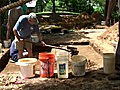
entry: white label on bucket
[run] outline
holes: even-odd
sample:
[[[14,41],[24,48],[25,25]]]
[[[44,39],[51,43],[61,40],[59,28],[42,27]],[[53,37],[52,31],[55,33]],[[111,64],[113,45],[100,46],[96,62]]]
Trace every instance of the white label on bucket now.
[[[66,64],[65,63],[63,64],[59,64],[59,74],[61,75],[65,75],[66,73]]]

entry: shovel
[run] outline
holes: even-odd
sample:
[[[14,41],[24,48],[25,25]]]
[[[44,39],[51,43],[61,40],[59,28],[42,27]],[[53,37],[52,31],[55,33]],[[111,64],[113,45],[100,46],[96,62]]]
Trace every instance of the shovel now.
[[[76,50],[78,48],[68,48],[67,46],[67,49],[64,48],[51,45],[45,44],[46,47],[51,47],[52,48],[64,50],[68,52],[71,52],[72,55],[76,55],[80,52]],[[26,42],[30,42],[30,41],[24,41]],[[31,42],[31,43],[35,43],[33,42]]]
[[[78,55],[79,51],[77,51],[77,48],[72,47],[68,47],[67,45],[67,49],[62,48],[60,47],[49,45],[45,45],[45,46],[58,49],[64,50],[68,52],[71,52],[72,56],[74,55]]]
[[[66,50],[64,51],[72,52],[70,50],[59,47],[55,46],[49,45],[46,44],[45,46],[57,49]]]
[[[70,50],[59,47],[51,45],[45,44],[46,47],[49,47],[59,49],[64,50],[70,52],[72,52]],[[29,41],[23,41],[25,42],[29,42],[35,44],[37,43]]]

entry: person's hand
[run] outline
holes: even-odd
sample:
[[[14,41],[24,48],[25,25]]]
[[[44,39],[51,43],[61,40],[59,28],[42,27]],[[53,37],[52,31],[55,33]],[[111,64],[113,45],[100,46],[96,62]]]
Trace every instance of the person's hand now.
[[[44,41],[41,41],[41,45],[44,47],[46,45]]]

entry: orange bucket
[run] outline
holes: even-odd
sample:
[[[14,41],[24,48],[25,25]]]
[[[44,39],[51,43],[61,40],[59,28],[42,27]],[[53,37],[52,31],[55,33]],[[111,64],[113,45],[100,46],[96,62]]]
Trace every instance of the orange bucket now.
[[[52,77],[54,74],[54,67],[55,55],[51,53],[50,53],[42,52],[44,53],[39,53],[39,58],[41,67],[40,68],[40,77],[47,78],[48,77]]]

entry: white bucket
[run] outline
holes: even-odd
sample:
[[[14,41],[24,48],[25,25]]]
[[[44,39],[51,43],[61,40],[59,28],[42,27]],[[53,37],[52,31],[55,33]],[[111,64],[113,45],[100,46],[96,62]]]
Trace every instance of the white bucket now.
[[[35,62],[38,60],[35,58],[21,58],[23,59],[19,59],[17,63],[16,61],[16,65],[19,65],[20,67],[20,75],[22,79],[31,78],[29,77],[34,77],[35,75],[35,69],[34,71]]]
[[[4,40],[4,47],[7,48],[10,46],[9,41],[8,40]]]
[[[57,57],[57,72],[58,78],[68,78],[68,58],[67,58],[63,56],[59,57]]]
[[[2,51],[2,43],[0,43],[0,54]]]
[[[104,68],[103,66],[104,72],[104,73],[109,74],[116,72],[115,71],[115,54],[113,53],[104,53],[103,56],[103,64]]]
[[[33,71],[34,71],[33,66],[34,68],[34,64],[25,64],[27,65],[22,65],[24,66],[20,65],[20,76],[22,79],[31,78],[29,77],[34,77],[35,75]]]
[[[59,50],[61,49],[57,50],[56,48],[56,55],[59,56],[67,56],[68,58],[69,53],[68,52],[64,50]]]
[[[32,42],[36,42],[35,43],[39,42],[39,39],[37,35],[35,36],[36,35],[32,35],[31,38],[32,38]]]
[[[86,68],[86,64],[87,60],[86,57],[79,55],[73,55],[71,59],[71,63],[72,67],[71,66],[72,70],[72,74],[75,76],[84,76],[86,71],[85,68]]]
[[[61,49],[57,50],[56,48],[56,54],[55,52],[56,56],[56,61],[57,59],[57,58],[62,57],[63,57],[69,60],[71,57],[71,56],[70,52],[68,52],[64,50],[59,50]]]
[[[101,25],[105,25],[105,21],[101,21]]]

